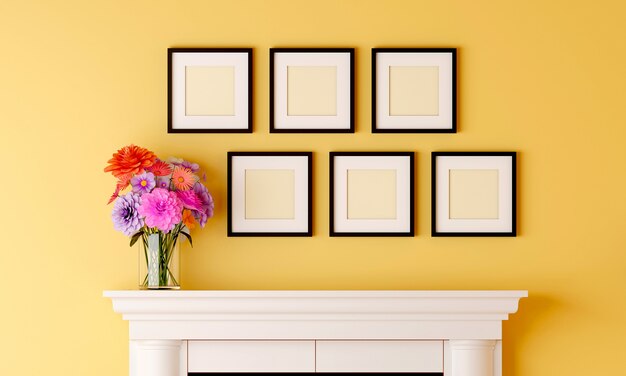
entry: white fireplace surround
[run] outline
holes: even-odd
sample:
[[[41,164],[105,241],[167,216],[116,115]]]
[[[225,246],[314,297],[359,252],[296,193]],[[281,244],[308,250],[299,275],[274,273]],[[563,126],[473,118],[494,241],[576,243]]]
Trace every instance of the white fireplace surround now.
[[[104,296],[112,299],[113,309],[129,322],[130,376],[183,376],[195,372],[426,372],[442,373],[446,376],[501,376],[502,362],[502,321],[517,311],[519,299],[527,296],[527,291],[105,291]]]

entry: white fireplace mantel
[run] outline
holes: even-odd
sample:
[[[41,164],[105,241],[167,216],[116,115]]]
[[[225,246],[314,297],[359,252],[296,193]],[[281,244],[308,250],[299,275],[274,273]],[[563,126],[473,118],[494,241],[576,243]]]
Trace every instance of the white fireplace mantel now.
[[[131,376],[183,376],[190,372],[369,372],[434,372],[452,376],[501,376],[502,322],[517,311],[519,299],[527,296],[527,291],[105,291],[104,296],[112,299],[113,309],[129,322]]]

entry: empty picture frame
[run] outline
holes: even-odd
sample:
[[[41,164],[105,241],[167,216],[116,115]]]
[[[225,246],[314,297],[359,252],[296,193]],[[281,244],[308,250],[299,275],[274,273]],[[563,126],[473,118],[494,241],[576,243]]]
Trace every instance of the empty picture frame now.
[[[432,152],[432,236],[516,236],[516,152]]]
[[[354,48],[270,48],[270,133],[354,133]]]
[[[456,48],[372,48],[372,133],[456,133]]]
[[[228,236],[312,236],[312,152],[228,152]]]
[[[414,152],[330,152],[330,236],[414,236]]]
[[[252,48],[168,48],[168,133],[252,133]]]

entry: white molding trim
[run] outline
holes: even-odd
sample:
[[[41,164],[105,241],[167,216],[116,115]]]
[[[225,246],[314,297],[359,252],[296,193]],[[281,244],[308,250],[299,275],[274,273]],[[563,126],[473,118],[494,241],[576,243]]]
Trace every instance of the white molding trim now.
[[[114,311],[121,314],[129,323],[131,346],[131,364],[137,368],[141,358],[141,344],[151,344],[151,340],[162,341],[177,341],[185,349],[187,340],[442,340],[447,341],[444,361],[452,376],[469,376],[475,374],[457,370],[466,368],[465,364],[485,376],[500,376],[501,358],[502,321],[517,311],[519,299],[529,296],[527,291],[141,291],[105,291],[103,296],[112,299]],[[159,349],[168,353],[171,361],[181,358],[165,347]],[[171,367],[185,369],[182,364],[176,364]],[[131,373],[140,376],[144,373]]]

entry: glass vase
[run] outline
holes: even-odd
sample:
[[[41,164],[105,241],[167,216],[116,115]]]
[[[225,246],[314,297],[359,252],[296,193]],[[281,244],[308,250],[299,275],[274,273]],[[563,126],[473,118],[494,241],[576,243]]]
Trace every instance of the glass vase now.
[[[180,273],[178,237],[173,237],[169,234],[164,234],[163,233],[143,234],[139,242],[139,288],[144,289],[180,289]]]

